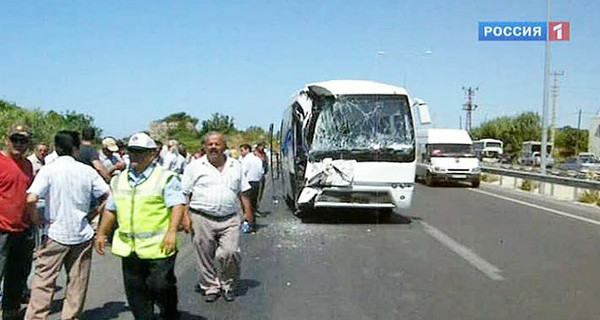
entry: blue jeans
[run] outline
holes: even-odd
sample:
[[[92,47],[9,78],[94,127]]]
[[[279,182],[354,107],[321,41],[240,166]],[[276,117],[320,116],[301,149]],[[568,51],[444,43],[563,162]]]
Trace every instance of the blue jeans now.
[[[4,279],[2,302],[3,320],[15,319],[23,298],[23,293],[26,287],[26,282],[31,270],[33,251],[35,245],[34,234],[31,230],[32,229],[17,233],[7,233],[0,230],[0,278]]]

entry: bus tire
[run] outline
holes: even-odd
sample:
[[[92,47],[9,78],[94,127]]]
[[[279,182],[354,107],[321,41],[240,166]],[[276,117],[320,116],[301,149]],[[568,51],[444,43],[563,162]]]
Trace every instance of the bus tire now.
[[[474,178],[471,182],[471,186],[474,188],[478,188],[480,185],[480,179],[478,178]]]
[[[309,218],[310,216],[314,215],[314,208],[311,208],[310,205],[297,205],[295,210],[293,210],[293,215],[301,219]]]

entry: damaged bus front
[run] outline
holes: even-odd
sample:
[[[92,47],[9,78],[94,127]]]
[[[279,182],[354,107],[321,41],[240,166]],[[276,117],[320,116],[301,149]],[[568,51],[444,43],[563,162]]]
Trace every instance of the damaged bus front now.
[[[391,212],[410,207],[414,187],[415,167],[415,123],[412,111],[417,109],[422,123],[429,123],[428,105],[417,99],[411,100],[405,89],[369,81],[337,80],[312,84],[295,95],[284,114],[281,130],[282,162],[284,193],[288,204],[294,208],[295,214],[300,215],[312,212],[316,208],[357,208],[380,209]]]

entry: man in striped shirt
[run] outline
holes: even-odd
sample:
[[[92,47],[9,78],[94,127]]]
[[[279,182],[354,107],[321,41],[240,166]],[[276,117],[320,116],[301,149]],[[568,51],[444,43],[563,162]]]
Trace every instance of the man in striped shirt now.
[[[200,280],[195,290],[204,292],[206,302],[215,302],[221,294],[228,303],[236,298],[233,289],[234,282],[239,275],[241,260],[239,241],[241,220],[240,215],[240,200],[247,215],[252,213],[250,199],[242,193],[252,188],[242,173],[241,165],[238,161],[225,156],[226,145],[225,138],[221,133],[213,132],[208,134],[205,141],[206,155],[188,165],[185,170],[182,178],[183,190],[188,199],[189,208],[187,215],[191,220],[194,233],[193,243],[196,250],[200,272]],[[220,268],[215,267],[216,263],[220,264]]]
[[[55,147],[59,157],[53,162],[41,168],[28,190],[27,203],[34,209],[38,198],[48,196],[47,209],[43,220],[36,214],[31,213],[31,218],[34,223],[44,226],[44,239],[37,252],[38,260],[32,286],[31,296],[25,317],[29,320],[46,319],[50,312],[57,278],[63,265],[68,273],[66,295],[60,319],[78,319],[83,309],[90,273],[94,232],[90,223],[96,211],[89,212],[91,202],[102,203],[109,194],[109,187],[100,175],[93,168],[75,160],[73,156],[79,153],[80,140],[78,132],[68,131],[59,131],[55,137]]]

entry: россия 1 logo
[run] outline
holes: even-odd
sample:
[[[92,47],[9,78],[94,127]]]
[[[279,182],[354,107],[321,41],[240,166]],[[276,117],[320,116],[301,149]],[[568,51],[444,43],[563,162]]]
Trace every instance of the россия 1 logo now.
[[[479,22],[479,40],[482,41],[570,41],[570,22]]]

